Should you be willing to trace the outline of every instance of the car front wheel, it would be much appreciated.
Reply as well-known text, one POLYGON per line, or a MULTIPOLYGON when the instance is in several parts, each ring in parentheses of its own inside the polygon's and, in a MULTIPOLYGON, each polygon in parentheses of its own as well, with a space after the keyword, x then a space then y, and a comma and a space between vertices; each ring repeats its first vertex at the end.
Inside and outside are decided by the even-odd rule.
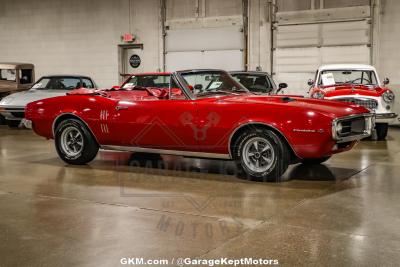
POLYGON ((74 119, 68 119, 61 122, 57 127, 55 133, 55 141, 56 149, 58 154, 62 160, 69 164, 78 165, 82 165, 87 163, 93 160, 96 156, 98 152, 99 147, 96 141, 85 125, 81 121, 74 119))
POLYGON ((252 180, 277 182, 281 181, 281 177, 288 167, 290 161, 290 157, 288 149, 285 143, 272 131, 264 129, 252 129, 242 133, 236 140, 234 144, 234 156, 239 172, 252 180))
POLYGON ((387 136, 388 130, 388 124, 386 123, 376 123, 376 126, 377 140, 385 140, 387 136))

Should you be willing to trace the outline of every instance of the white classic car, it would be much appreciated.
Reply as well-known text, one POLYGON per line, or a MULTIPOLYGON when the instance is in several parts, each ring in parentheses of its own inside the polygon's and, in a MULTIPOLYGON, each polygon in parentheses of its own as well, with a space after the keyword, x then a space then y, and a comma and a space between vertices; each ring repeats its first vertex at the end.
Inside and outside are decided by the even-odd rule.
POLYGON ((317 98, 347 102, 363 106, 374 112, 376 117, 376 132, 378 141, 386 138, 388 130, 388 124, 394 122, 397 115, 394 111, 394 105, 395 95, 390 89, 386 87, 389 82, 388 77, 381 82, 375 68, 369 65, 353 64, 338 64, 334 65, 327 65, 319 67, 316 72, 314 80, 309 80, 308 83, 311 87, 308 95, 313 98, 317 98))
POLYGON ((45 76, 39 79, 29 90, 8 95, 0 100, 0 114, 5 117, 7 125, 11 127, 17 127, 24 121, 25 113, 25 108, 28 103, 39 100, 64 95, 71 90, 81 88, 96 88, 96 85, 90 77, 77 75, 53 75, 51 76, 45 76))

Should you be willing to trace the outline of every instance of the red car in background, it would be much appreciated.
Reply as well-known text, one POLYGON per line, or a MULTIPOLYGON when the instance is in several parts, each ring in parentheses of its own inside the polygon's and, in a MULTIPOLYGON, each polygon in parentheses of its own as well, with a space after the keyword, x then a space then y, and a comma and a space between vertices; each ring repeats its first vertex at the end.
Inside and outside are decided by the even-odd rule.
POLYGON ((393 92, 385 86, 390 82, 387 78, 381 83, 378 75, 374 67, 369 65, 349 64, 342 64, 338 65, 328 65, 322 66, 316 71, 315 80, 309 80, 308 83, 311 87, 309 94, 312 98, 333 100, 351 103, 362 106, 372 111, 376 117, 376 131, 378 140, 382 140, 386 138, 388 130, 388 126, 397 116, 393 110, 395 96, 393 92))
POLYGON ((144 73, 130 74, 122 75, 126 78, 125 80, 122 84, 121 86, 115 86, 112 88, 117 89, 121 88, 125 89, 130 88, 136 86, 148 87, 159 88, 169 88, 171 73, 169 72, 150 72, 148 73, 144 73))
POLYGON ((338 102, 283 96, 255 95, 247 90, 223 70, 190 70, 174 72, 170 77, 170 83, 164 88, 137 86, 123 86, 119 89, 105 90, 78 89, 64 96, 29 103, 26 112, 26 118, 32 121, 33 130, 39 135, 49 138, 54 138, 57 151, 61 159, 70 164, 86 164, 95 158, 99 149, 166 154, 205 158, 231 159, 235 161, 241 173, 251 178, 266 181, 278 181, 290 164, 299 162, 316 164, 326 161, 333 154, 349 150, 361 139, 370 135, 374 123, 372 114, 364 107, 338 102))

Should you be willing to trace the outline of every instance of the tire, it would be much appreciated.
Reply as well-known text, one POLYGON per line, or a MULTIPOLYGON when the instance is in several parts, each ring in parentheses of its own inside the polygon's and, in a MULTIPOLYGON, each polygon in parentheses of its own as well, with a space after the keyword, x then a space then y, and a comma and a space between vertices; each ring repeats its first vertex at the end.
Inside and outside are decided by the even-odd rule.
POLYGON ((65 162, 69 164, 76 165, 82 165, 87 163, 93 160, 96 156, 99 150, 99 146, 94 138, 90 132, 84 124, 80 121, 76 119, 68 119, 61 122, 57 127, 55 133, 55 144, 57 152, 60 158, 65 162))
POLYGON ((0 125, 5 125, 6 124, 6 120, 4 116, 0 114, 0 125))
POLYGON ((302 165, 303 164, 310 165, 317 165, 322 163, 330 159, 332 157, 330 156, 326 156, 328 157, 314 158, 306 158, 301 160, 302 165))
POLYGON ((20 120, 6 120, 6 124, 11 128, 18 128, 21 122, 20 120))
POLYGON ((377 136, 377 140, 385 140, 387 136, 388 130, 388 124, 386 123, 377 123, 375 128, 376 130, 377 136))
POLYGON ((281 177, 288 168, 290 161, 290 154, 286 144, 271 130, 255 128, 245 131, 234 141, 233 148, 233 156, 239 171, 239 175, 244 175, 247 179, 259 181, 277 182, 281 182, 281 177))

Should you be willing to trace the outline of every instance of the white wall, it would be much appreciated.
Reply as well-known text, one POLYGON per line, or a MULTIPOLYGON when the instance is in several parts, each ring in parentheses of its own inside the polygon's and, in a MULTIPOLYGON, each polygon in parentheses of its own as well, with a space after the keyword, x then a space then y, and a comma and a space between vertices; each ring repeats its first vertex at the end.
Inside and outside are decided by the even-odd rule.
POLYGON ((138 35, 138 42, 142 42, 147 52, 154 54, 154 71, 159 67, 158 45, 159 37, 159 0, 131 0, 131 11, 129 11, 129 0, 43 0, 39 1, 23 0, 2 0, 0 12, 0 63, 9 61, 34 63, 36 67, 36 77, 47 74, 85 74, 93 77, 99 86, 104 87, 112 86, 118 82, 118 50, 117 46, 121 41, 121 36, 129 31, 129 21, 131 21, 131 32, 138 35))
POLYGON ((381 10, 380 19, 379 32, 377 37, 378 39, 377 67, 380 74, 381 80, 385 77, 390 77, 390 82, 389 87, 396 93, 396 112, 400 115, 400 55, 399 51, 400 35, 400 1, 396 0, 384 0, 380 2, 380 12, 381 10))
POLYGON ((272 19, 271 12, 272 7, 268 0, 250 0, 248 10, 248 70, 254 70, 261 69, 259 70, 270 72, 271 70, 271 23, 272 19))

